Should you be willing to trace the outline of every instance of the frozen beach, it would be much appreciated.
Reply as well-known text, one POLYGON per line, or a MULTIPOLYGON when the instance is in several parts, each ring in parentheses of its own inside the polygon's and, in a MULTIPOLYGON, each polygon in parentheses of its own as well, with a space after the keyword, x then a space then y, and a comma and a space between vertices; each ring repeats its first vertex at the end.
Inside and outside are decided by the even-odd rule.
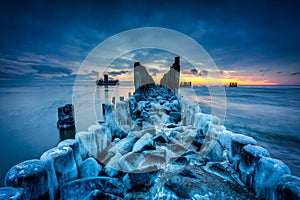
MULTIPOLYGON (((285 162, 291 169, 293 175, 300 176, 299 171, 300 162, 298 158, 300 151, 298 147, 300 143, 299 126, 300 106, 299 100, 300 86, 276 86, 268 87, 264 86, 258 87, 250 87, 226 88, 227 102, 227 113, 225 124, 226 128, 236 133, 240 133, 254 137, 258 141, 258 145, 262 146, 269 150, 271 157, 279 159, 285 162)), ((65 104, 72 102, 72 85, 46 86, 17 86, 1 87, 0 99, 1 105, 0 109, 2 114, 0 117, 1 133, 0 149, 1 147, 0 185, 3 185, 4 176, 10 167, 20 162, 28 159, 40 157, 43 152, 57 145, 60 140, 60 134, 56 127, 57 115, 57 108, 65 104)), ((102 87, 98 87, 96 92, 97 100, 95 104, 100 105, 104 102, 110 102, 113 95, 117 98, 120 96, 128 97, 128 93, 134 91, 134 87, 128 86, 118 86, 118 88, 106 90, 102 87)), ((210 107, 209 94, 206 87, 195 87, 194 90, 197 95, 202 112, 210 114, 210 107)), ((86 87, 90 86, 81 86, 83 100, 85 95, 86 87)), ((96 111, 100 119, 101 113, 101 107, 99 106, 96 111)), ((183 93, 190 90, 185 91, 182 87, 179 92, 183 93)))

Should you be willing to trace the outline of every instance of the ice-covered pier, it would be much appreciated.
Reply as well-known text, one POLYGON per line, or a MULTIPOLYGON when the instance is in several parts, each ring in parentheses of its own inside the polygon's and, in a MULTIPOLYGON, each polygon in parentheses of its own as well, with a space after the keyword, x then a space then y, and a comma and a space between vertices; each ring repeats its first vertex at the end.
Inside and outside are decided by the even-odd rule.
POLYGON ((257 198, 270 199, 300 199, 300 179, 290 174, 290 169, 282 161, 271 158, 267 150, 259 146, 253 138, 240 134, 230 132, 222 125, 218 117, 201 113, 198 104, 177 95, 178 81, 178 75, 180 71, 179 58, 177 58, 167 74, 163 78, 160 85, 155 85, 153 80, 144 67, 135 62, 135 78, 136 91, 129 99, 103 105, 104 123, 91 125, 86 132, 78 132, 75 139, 69 139, 61 142, 55 147, 47 151, 38 159, 26 161, 14 166, 8 171, 5 181, 6 187, 0 189, 0 199, 65 199, 253 199, 257 198))

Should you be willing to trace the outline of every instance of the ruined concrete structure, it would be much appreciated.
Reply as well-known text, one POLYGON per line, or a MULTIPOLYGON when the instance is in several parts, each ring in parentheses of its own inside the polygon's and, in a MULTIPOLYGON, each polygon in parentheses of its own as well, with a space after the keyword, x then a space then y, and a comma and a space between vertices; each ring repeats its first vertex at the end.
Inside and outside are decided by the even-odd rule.
POLYGON ((169 72, 166 73, 160 81, 160 84, 167 87, 168 88, 175 93, 179 92, 178 91, 179 84, 180 72, 180 57, 175 57, 175 61, 171 67, 170 68, 169 72))
MULTIPOLYGON (((168 88, 173 92, 176 93, 178 92, 180 73, 180 57, 175 57, 175 60, 173 64, 168 72, 164 74, 163 78, 160 81, 160 85, 166 86, 168 88)), ((143 86, 143 87, 148 86, 155 83, 153 79, 149 74, 144 66, 142 66, 139 62, 135 62, 134 65, 134 81, 135 89, 137 89, 143 86)))
POLYGON ((139 89, 138 88, 147 86, 155 83, 153 79, 149 74, 145 67, 140 64, 139 62, 135 62, 134 65, 134 80, 135 90, 139 89))

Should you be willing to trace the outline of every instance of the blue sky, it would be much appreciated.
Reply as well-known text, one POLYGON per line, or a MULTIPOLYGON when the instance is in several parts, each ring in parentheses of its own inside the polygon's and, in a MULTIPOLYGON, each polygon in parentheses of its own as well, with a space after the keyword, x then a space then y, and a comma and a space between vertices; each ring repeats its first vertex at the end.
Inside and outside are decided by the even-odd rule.
MULTIPOLYGON (((213 59, 225 78, 240 81, 249 80, 249 83, 255 81, 263 83, 290 84, 300 84, 300 24, 300 3, 296 1, 196 1, 77 1, 13 1, 4 0, 0 8, 0 24, 1 28, 0 47, 0 84, 10 81, 21 80, 30 83, 49 81, 61 81, 72 82, 81 63, 92 49, 107 38, 120 32, 139 27, 162 27, 178 31, 189 36, 201 44, 213 59)), ((165 54, 161 54, 161 58, 155 51, 148 50, 149 57, 141 63, 147 66, 156 63, 160 63, 159 67, 149 69, 152 74, 161 73, 166 69, 162 63, 166 63, 167 67, 172 64, 161 60, 169 61, 173 58, 163 58, 165 54)), ((121 67, 117 68, 112 66, 112 75, 125 74, 130 70, 121 67)), ((127 68, 140 58, 138 51, 127 61, 127 68)), ((83 76, 95 78, 98 71, 87 71, 83 76)), ((192 66, 186 70, 193 70, 192 66)), ((205 70, 205 65, 201 70, 205 70)))

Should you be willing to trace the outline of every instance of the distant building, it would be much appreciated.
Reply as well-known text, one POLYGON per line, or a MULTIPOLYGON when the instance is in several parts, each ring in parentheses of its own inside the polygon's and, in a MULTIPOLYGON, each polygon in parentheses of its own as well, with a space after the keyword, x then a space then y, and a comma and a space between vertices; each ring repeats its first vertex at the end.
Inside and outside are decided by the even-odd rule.
POLYGON ((103 80, 101 77, 100 79, 96 81, 96 84, 102 86, 102 85, 106 86, 113 85, 117 85, 119 84, 119 80, 111 79, 109 79, 108 74, 107 72, 104 72, 104 76, 103 80))

